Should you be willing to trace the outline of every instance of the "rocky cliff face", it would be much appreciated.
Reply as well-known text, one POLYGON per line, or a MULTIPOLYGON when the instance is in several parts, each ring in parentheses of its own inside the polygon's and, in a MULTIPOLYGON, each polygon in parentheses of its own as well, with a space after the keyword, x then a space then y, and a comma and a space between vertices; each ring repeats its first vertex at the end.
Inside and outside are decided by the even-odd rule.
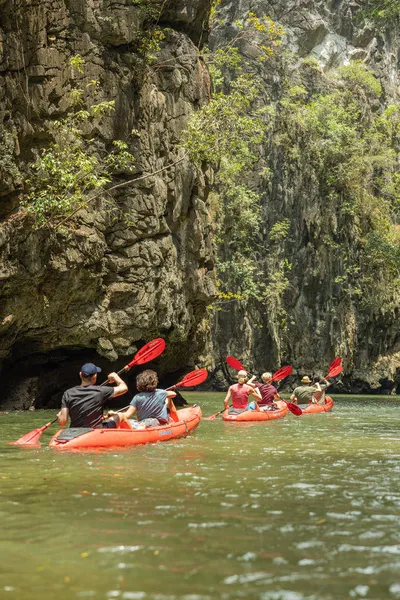
POLYGON ((138 54, 138 35, 146 29, 144 6, 131 0, 63 0, 36 2, 1 0, 0 5, 0 240, 0 360, 9 385, 8 406, 42 405, 76 379, 79 363, 89 356, 111 369, 106 360, 123 362, 142 342, 161 335, 167 339, 169 349, 162 366, 167 373, 195 363, 205 341, 204 311, 214 292, 213 261, 210 243, 210 221, 207 208, 208 174, 198 174, 178 146, 182 129, 193 110, 209 99, 209 76, 203 64, 198 60, 195 46, 207 37, 209 0, 166 2, 159 20, 167 35, 159 56, 160 68, 144 70, 138 54), (103 120, 101 130, 86 132, 104 149, 114 139, 127 140, 136 158, 136 174, 143 178, 135 185, 120 189, 111 199, 105 194, 96 204, 78 213, 67 228, 37 230, 16 212, 26 176, 26 164, 33 160, 34 152, 48 142, 47 124, 64 116, 69 108, 69 92, 74 84, 68 64, 70 57, 79 54, 85 59, 84 81, 100 80, 101 100, 116 100, 116 112, 103 120), (133 140, 129 135, 133 128, 140 133, 133 140))
MULTIPOLYGON (((178 148, 181 132, 191 112, 208 100, 210 85, 205 67, 197 58, 196 47, 206 41, 211 0, 166 0, 158 22, 167 34, 157 61, 158 67, 144 71, 138 52, 138 37, 146 27, 145 2, 98 0, 44 0, 40 2, 0 0, 0 362, 8 385, 2 407, 58 405, 61 390, 75 382, 81 361, 94 360, 107 370, 122 365, 142 342, 160 334, 167 339, 169 351, 161 363, 165 375, 189 367, 212 353, 214 362, 231 352, 259 371, 289 362, 300 372, 324 372, 334 354, 342 354, 345 368, 344 390, 389 390, 399 383, 400 356, 399 307, 386 313, 360 314, 354 301, 334 281, 344 268, 324 241, 343 226, 307 174, 307 168, 293 169, 282 152, 269 143, 260 152, 261 163, 273 173, 267 184, 255 174, 251 185, 262 195, 265 244, 272 225, 284 217, 291 222, 290 236, 282 251, 293 266, 284 300, 289 325, 285 331, 273 316, 258 306, 231 306, 218 312, 212 349, 206 308, 215 293, 208 196, 211 173, 198 173, 178 148), (68 95, 74 84, 67 61, 78 53, 85 59, 85 78, 100 80, 102 100, 116 100, 116 112, 103 120, 101 129, 88 132, 105 149, 114 138, 127 140, 136 159, 137 184, 121 189, 110 198, 105 195, 75 217, 65 228, 35 231, 17 214, 28 166, 36 150, 48 144, 48 123, 65 115, 69 108, 68 95), (131 129, 138 130, 140 137, 130 138, 131 129)), ((221 0, 210 39, 212 44, 231 38, 235 31, 234 21, 248 13, 267 14, 286 28, 285 46, 295 58, 315 57, 326 70, 356 58, 371 65, 385 89, 385 102, 398 99, 399 42, 390 32, 381 33, 358 22, 360 3, 352 0, 285 0, 276 1, 221 0)), ((266 95, 276 101, 282 95, 286 76, 281 62, 272 60, 257 68, 264 82, 266 95)), ((251 61, 251 49, 244 45, 241 52, 251 61)), ((353 247, 350 234, 345 243, 353 247)), ((260 278, 266 276, 260 265, 260 278)))
MULTIPOLYGON (((279 133, 279 122, 260 154, 257 170, 267 166, 271 174, 267 183, 255 174, 249 184, 261 195, 263 207, 263 244, 268 254, 268 233, 275 222, 287 219, 290 224, 289 236, 283 247, 283 253, 293 267, 288 275, 289 285, 282 298, 286 314, 284 326, 272 311, 252 303, 245 308, 238 306, 217 312, 216 345, 222 355, 236 354, 255 371, 277 368, 286 361, 293 365, 300 374, 313 372, 322 376, 334 355, 343 356, 345 374, 341 384, 335 389, 367 392, 400 391, 400 329, 398 320, 400 297, 390 310, 378 307, 362 310, 360 300, 350 297, 340 282, 346 266, 334 243, 342 234, 343 254, 349 256, 357 252, 354 234, 356 224, 350 225, 349 216, 341 215, 338 203, 331 203, 321 192, 320 186, 308 164, 289 159, 274 139, 279 133)), ((290 53, 288 69, 288 54, 260 63, 250 44, 242 44, 241 51, 255 73, 262 78, 268 103, 278 102, 290 85, 300 84, 297 75, 301 59, 314 57, 325 71, 346 64, 355 59, 361 60, 371 67, 384 89, 380 107, 399 100, 399 40, 392 30, 380 30, 362 20, 360 10, 362 3, 350 0, 332 1, 287 0, 278 2, 240 0, 233 2, 223 1, 219 4, 216 24, 211 34, 211 44, 214 48, 224 40, 233 38, 237 32, 236 19, 243 19, 251 10, 259 16, 266 14, 285 28, 284 50, 290 53)), ((260 279, 268 283, 270 272, 260 261, 260 279)), ((355 280, 358 273, 349 271, 348 277, 355 280)))

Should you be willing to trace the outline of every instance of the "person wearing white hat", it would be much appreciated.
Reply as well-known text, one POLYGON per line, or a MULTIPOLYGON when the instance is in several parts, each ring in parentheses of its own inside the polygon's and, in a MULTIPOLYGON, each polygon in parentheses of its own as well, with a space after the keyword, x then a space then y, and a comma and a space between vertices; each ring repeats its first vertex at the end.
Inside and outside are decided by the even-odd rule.
POLYGON ((230 386, 224 401, 225 408, 228 408, 230 399, 232 402, 232 408, 234 412, 249 410, 255 410, 257 406, 257 402, 261 400, 261 393, 254 387, 247 385, 247 371, 241 370, 237 373, 238 383, 230 386), (253 396, 256 400, 249 402, 249 396, 253 396))

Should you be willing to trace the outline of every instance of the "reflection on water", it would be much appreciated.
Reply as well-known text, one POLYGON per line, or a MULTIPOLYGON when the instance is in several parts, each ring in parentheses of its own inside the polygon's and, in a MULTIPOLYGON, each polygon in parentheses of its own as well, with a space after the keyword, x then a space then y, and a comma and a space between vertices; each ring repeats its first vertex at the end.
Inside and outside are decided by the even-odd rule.
MULTIPOLYGON (((88 598, 134 600, 212 600, 217 599, 304 600, 340 600, 347 597, 380 600, 400 598, 399 478, 400 464, 399 423, 400 399, 337 398, 333 413, 296 418, 289 413, 285 419, 263 423, 231 424, 220 421, 202 421, 196 433, 188 439, 109 452, 64 453, 50 450, 46 445, 52 431, 43 433, 41 449, 23 449, 5 444, 54 417, 50 412, 0 415, 3 436, 0 446, 0 513, 2 524, 0 574, 0 598, 59 599, 88 598)), ((223 394, 188 394, 189 401, 201 403, 205 416, 219 410, 223 394)))

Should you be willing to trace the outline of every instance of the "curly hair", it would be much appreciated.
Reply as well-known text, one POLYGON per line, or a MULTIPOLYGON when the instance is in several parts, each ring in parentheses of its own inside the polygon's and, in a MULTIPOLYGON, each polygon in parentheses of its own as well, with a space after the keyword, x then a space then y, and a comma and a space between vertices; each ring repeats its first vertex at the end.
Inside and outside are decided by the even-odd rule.
POLYGON ((152 392, 156 389, 158 382, 158 376, 156 372, 148 369, 139 374, 136 378, 136 387, 139 392, 152 392))

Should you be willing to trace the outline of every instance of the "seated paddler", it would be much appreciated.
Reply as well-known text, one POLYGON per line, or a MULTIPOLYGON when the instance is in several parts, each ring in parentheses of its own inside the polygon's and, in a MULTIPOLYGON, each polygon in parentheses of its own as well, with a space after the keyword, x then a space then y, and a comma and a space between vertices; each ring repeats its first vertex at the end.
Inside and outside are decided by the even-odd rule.
POLYGON ((325 397, 327 388, 333 383, 329 382, 326 378, 318 376, 313 377, 313 385, 315 386, 315 390, 313 394, 311 402, 317 404, 325 404, 325 397))
MULTIPOLYGON (((118 413, 121 420, 128 421, 131 426, 136 429, 142 429, 162 425, 169 423, 170 419, 169 413, 174 414, 175 408, 172 399, 176 396, 175 392, 157 388, 159 380, 156 372, 148 369, 139 374, 136 379, 136 385, 138 392, 133 398, 128 409, 124 412, 118 413), (131 419, 136 413, 137 421, 131 419)), ((109 411, 108 416, 115 416, 114 411, 109 411)))
POLYGON ((278 406, 274 403, 274 399, 278 399, 279 397, 278 391, 272 384, 272 372, 264 372, 261 377, 262 382, 263 383, 256 381, 256 376, 251 377, 248 382, 248 385, 254 385, 259 391, 261 395, 261 399, 258 404, 259 404, 260 410, 270 411, 271 410, 278 410, 278 406))
POLYGON ((238 383, 230 386, 224 401, 225 408, 228 408, 230 399, 232 402, 232 406, 229 412, 234 414, 248 410, 254 410, 258 407, 257 403, 262 400, 261 394, 254 385, 249 385, 246 383, 248 378, 246 371, 240 370, 237 375, 238 383), (251 395, 255 400, 248 400, 251 395))
POLYGON ((296 387, 292 394, 290 398, 291 401, 297 404, 304 404, 311 403, 314 394, 317 390, 317 386, 313 384, 311 380, 308 376, 304 376, 301 380, 301 386, 296 387))
POLYGON ((64 426, 70 417, 70 428, 116 428, 119 422, 119 417, 117 413, 107 420, 103 420, 104 405, 109 400, 117 397, 127 392, 128 389, 126 384, 117 373, 113 372, 108 375, 108 382, 117 384, 113 387, 96 385, 97 381, 97 376, 101 369, 92 363, 87 363, 83 365, 79 374, 82 383, 65 391, 62 397, 61 408, 57 416, 60 425, 64 426))

